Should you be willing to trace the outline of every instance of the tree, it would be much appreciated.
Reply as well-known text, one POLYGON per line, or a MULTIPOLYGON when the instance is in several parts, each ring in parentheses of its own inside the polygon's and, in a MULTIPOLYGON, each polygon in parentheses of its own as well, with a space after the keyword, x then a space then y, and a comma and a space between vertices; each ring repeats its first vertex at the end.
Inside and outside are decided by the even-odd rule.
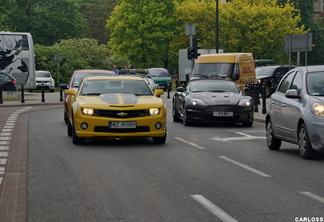
POLYGON ((68 80, 74 71, 78 69, 111 69, 112 65, 118 62, 122 64, 128 64, 128 60, 124 58, 118 58, 117 60, 110 55, 107 45, 99 44, 97 40, 93 39, 83 38, 82 39, 74 38, 75 39, 62 40, 52 46, 47 46, 35 44, 35 48, 36 70, 47 70, 52 72, 57 77, 57 62, 53 60, 55 55, 59 55, 62 57, 62 61, 60 63, 60 79, 64 82, 68 82, 68 80))
POLYGON ((80 4, 80 11, 84 19, 86 19, 88 26, 87 30, 85 30, 85 36, 89 38, 93 38, 98 40, 100 44, 106 44, 108 41, 110 34, 109 30, 105 27, 107 22, 106 21, 111 14, 114 8, 117 4, 115 0, 83 0, 80 4))
POLYGON ((86 27, 85 21, 82 17, 78 10, 78 5, 76 4, 76 0, 28 0, 30 1, 22 0, 15 0, 10 3, 11 8, 8 12, 7 17, 7 22, 15 29, 10 31, 29 32, 33 35, 34 42, 45 45, 51 45, 61 39, 65 39, 79 37, 83 37, 83 33, 86 27))
POLYGON ((163 1, 157 0, 144 0, 140 1, 128 0, 121 0, 120 5, 116 6, 114 11, 107 22, 107 27, 111 32, 111 37, 108 43, 112 53, 116 56, 127 55, 130 59, 131 63, 137 67, 163 67, 167 68, 170 62, 169 59, 169 54, 170 48, 169 44, 174 34, 175 28, 175 23, 174 16, 175 6, 173 0, 167 0, 163 1))
MULTIPOLYGON (((275 0, 234 0, 230 3, 224 2, 219 4, 219 38, 220 48, 223 48, 225 52, 253 52, 255 58, 273 58, 275 62, 282 63, 288 61, 288 56, 284 51, 284 36, 290 34, 303 34, 305 31, 303 26, 299 26, 300 18, 297 11, 289 4, 279 6, 275 0)), ((200 2, 188 0, 177 6, 177 19, 179 23, 179 27, 183 29, 184 25, 188 23, 196 23, 196 37, 202 40, 201 47, 210 47, 214 48, 215 44, 215 1, 211 0, 207 0, 200 2)), ((171 42, 173 46, 180 43, 171 42)), ((177 42, 180 38, 175 38, 177 42)), ((182 45, 188 45, 188 43, 182 45)))

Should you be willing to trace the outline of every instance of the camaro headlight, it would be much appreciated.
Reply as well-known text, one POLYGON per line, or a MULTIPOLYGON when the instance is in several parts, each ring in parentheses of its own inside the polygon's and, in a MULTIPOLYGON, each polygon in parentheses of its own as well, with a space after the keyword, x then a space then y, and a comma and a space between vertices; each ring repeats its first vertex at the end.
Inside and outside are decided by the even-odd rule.
POLYGON ((149 109, 149 111, 150 115, 154 116, 159 114, 160 113, 160 109, 158 108, 153 108, 149 109))
POLYGON ((253 106, 253 101, 251 99, 245 98, 247 99, 241 99, 238 104, 238 106, 253 106))
POLYGON ((324 117, 324 104, 315 103, 315 105, 314 103, 312 107, 312 111, 315 115, 319 116, 324 117))
POLYGON ((82 111, 84 115, 93 115, 94 113, 94 109, 88 108, 83 108, 82 111))

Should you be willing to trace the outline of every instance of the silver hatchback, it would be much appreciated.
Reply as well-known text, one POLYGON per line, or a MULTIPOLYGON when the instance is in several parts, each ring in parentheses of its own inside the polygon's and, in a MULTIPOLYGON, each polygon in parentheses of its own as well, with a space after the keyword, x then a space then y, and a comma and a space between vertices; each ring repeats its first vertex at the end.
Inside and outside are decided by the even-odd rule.
POLYGON ((298 144, 301 157, 305 159, 310 159, 315 157, 317 151, 324 151, 324 65, 319 65, 317 66, 312 66, 298 67, 291 70, 283 77, 278 86, 275 93, 271 95, 268 111, 266 117, 266 137, 267 145, 270 150, 279 150, 282 141, 298 144))

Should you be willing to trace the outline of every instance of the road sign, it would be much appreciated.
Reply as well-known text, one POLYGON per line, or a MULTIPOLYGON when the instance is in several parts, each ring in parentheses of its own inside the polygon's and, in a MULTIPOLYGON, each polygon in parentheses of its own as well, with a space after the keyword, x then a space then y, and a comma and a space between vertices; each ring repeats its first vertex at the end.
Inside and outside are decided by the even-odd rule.
POLYGON ((312 51, 312 46, 313 48, 312 41, 312 33, 307 33, 309 34, 297 35, 286 35, 285 38, 285 51, 288 52, 297 52, 312 51))

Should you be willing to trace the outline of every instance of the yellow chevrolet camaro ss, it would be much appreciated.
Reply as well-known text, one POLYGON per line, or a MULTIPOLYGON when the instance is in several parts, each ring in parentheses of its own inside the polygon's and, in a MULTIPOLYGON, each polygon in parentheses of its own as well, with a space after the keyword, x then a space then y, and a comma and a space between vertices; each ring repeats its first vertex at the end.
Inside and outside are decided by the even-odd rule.
POLYGON ((154 144, 160 144, 165 143, 167 133, 166 126, 167 110, 163 101, 159 96, 163 93, 163 89, 158 89, 153 92, 143 78, 138 77, 118 76, 95 76, 85 78, 78 90, 73 89, 69 90, 65 93, 71 96, 71 106, 69 106, 68 115, 67 134, 71 136, 74 144, 83 144, 87 139, 96 138, 120 138, 143 137, 152 137, 154 144))

